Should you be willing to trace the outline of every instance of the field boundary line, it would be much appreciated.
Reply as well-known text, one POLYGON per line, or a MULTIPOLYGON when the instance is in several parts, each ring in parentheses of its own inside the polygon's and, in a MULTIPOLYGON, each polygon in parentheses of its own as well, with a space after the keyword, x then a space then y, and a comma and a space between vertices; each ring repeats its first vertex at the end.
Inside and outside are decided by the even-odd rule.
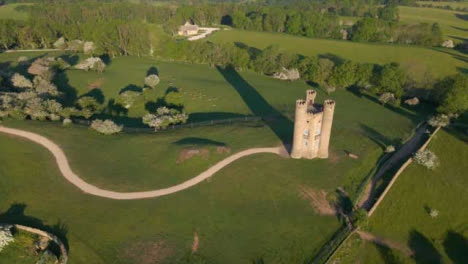
MULTIPOLYGON (((371 208, 368 213, 368 217, 372 216, 372 215, 378 207, 385 197, 393 185, 405 169, 413 162, 413 158, 409 157, 408 159, 399 169, 394 175, 391 180, 377 200, 371 208)), ((440 129, 440 127, 437 127, 431 135, 426 141, 417 151, 420 151, 425 150, 436 134, 440 129)))

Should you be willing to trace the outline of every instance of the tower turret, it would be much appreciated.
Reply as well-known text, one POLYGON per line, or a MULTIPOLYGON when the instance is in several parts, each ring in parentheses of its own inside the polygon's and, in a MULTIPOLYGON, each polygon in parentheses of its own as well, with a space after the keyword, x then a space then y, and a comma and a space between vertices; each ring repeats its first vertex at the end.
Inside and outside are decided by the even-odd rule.
POLYGON ((297 100, 296 103, 295 116, 294 129, 293 144, 291 153, 291 157, 298 159, 302 157, 302 152, 304 137, 304 133, 306 132, 307 124, 307 106, 305 100, 297 100))
POLYGON ((331 131, 333 120, 334 111, 335 105, 335 101, 331 100, 325 100, 323 106, 323 110, 322 127, 320 137, 320 142, 317 157, 322 158, 328 158, 330 135, 331 137, 331 131))
POLYGON ((313 111, 316 95, 316 91, 314 90, 307 90, 306 93, 306 97, 307 111, 313 111))

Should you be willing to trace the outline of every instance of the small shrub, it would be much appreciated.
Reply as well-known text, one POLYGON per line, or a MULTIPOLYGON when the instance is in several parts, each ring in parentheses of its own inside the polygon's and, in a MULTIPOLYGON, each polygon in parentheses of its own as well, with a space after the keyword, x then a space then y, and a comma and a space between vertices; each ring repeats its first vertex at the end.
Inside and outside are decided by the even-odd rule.
POLYGON ((429 216, 430 214, 431 218, 437 218, 439 214, 439 211, 435 209, 430 209, 429 216))
POLYGON ((431 151, 426 149, 427 150, 418 151, 414 156, 414 160, 416 163, 421 165, 431 170, 436 168, 439 164, 439 160, 437 156, 431 151))
POLYGON ((182 104, 184 103, 182 94, 178 92, 172 91, 173 92, 169 92, 165 97, 165 100, 168 105, 179 107, 184 105, 182 104))
POLYGON ((142 119, 143 123, 151 127, 155 128, 155 130, 163 129, 169 126, 169 125, 181 123, 185 123, 188 117, 185 113, 182 113, 175 109, 170 109, 166 107, 161 107, 157 109, 157 114, 149 114, 145 115, 142 119))
POLYGON ((149 75, 145 78, 145 85, 151 88, 154 88, 159 84, 160 80, 158 76, 159 75, 153 74, 149 75))
POLYGON ((387 103, 394 103, 396 101, 395 97, 393 93, 386 92, 386 93, 381 94, 378 99, 383 105, 387 103))
POLYGON ((22 75, 17 73, 16 73, 12 76, 11 81, 13 85, 14 86, 20 88, 31 88, 33 87, 33 83, 28 79, 22 75))
POLYGON ((391 153, 395 151, 395 147, 392 145, 390 145, 386 147, 385 152, 387 153, 391 153))
POLYGON ((68 126, 72 124, 72 120, 68 118, 65 118, 62 123, 64 127, 65 126, 68 126))
POLYGON ((14 241, 14 238, 9 228, 7 227, 2 227, 4 228, 0 228, 0 252, 9 244, 14 241))
POLYGON ((96 119, 95 121, 94 119, 91 125, 91 128, 97 131, 102 134, 109 135, 118 133, 122 131, 123 127, 122 125, 120 126, 116 124, 111 120, 102 120, 96 119))
POLYGON ((450 122, 450 117, 444 114, 439 114, 441 115, 433 116, 428 120, 428 124, 432 126, 433 127, 443 127, 447 126, 450 122))
POLYGON ((120 94, 119 95, 117 99, 117 103, 123 106, 127 109, 131 107, 139 96, 141 95, 141 93, 134 91, 126 91, 120 94))
POLYGON ((354 227, 358 228, 359 227, 363 227, 367 226, 368 220, 368 215, 366 210, 362 208, 361 208, 354 212, 352 219, 352 222, 354 226, 354 227))

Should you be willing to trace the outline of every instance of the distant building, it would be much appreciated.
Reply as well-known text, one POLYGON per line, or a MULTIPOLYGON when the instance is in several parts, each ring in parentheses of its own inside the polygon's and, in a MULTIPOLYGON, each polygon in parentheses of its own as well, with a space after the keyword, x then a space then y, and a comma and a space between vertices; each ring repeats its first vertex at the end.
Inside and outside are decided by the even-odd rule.
POLYGON ((189 36, 198 34, 199 28, 197 25, 192 24, 188 22, 187 22, 182 26, 180 26, 178 31, 178 35, 183 36, 189 36))
POLYGON ((313 90, 307 90, 306 100, 297 100, 296 105, 294 127, 294 133, 293 144, 291 153, 291 157, 297 159, 301 158, 312 159, 317 157, 320 158, 328 158, 328 152, 335 105, 335 101, 326 99, 322 105, 315 103, 316 92, 313 90))

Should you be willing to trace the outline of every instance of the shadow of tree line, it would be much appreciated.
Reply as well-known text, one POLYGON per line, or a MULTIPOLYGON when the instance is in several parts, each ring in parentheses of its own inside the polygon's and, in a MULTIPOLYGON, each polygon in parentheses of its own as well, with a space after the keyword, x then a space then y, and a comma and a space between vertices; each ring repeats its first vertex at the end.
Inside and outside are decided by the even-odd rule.
MULTIPOLYGON (((443 256, 434 245, 433 242, 417 230, 414 229, 410 231, 408 243, 408 247, 412 250, 413 254, 411 257, 417 264, 443 264, 443 256)), ((464 264, 468 258, 468 242, 467 238, 453 230, 448 230, 442 243, 445 253, 454 264, 464 264)), ((402 263, 395 251, 389 248, 380 245, 374 244, 385 263, 390 264, 402 263)))

